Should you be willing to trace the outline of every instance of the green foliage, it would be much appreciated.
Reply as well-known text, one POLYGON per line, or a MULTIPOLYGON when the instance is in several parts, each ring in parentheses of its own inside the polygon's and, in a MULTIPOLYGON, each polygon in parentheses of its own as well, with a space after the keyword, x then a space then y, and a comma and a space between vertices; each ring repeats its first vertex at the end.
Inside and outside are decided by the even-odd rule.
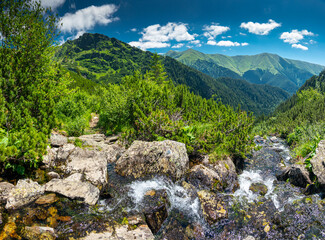
POLYGON ((123 137, 126 143, 130 144, 133 140, 138 139, 150 141, 169 139, 179 141, 185 143, 190 154, 203 153, 208 153, 216 151, 220 151, 238 157, 243 157, 252 147, 250 132, 253 120, 246 113, 239 110, 234 111, 231 107, 222 104, 211 99, 207 100, 190 92, 186 86, 182 85, 175 86, 171 80, 167 79, 160 61, 157 61, 157 57, 153 57, 152 70, 143 75, 136 71, 133 76, 126 76, 123 82, 120 86, 112 85, 109 87, 116 90, 106 92, 105 107, 100 115, 100 120, 101 126, 106 127, 106 131, 115 131, 119 129, 123 130, 123 137), (121 117, 117 118, 112 117, 117 108, 122 113, 121 117))
POLYGON ((56 27, 57 21, 51 12, 42 8, 39 3, 29 0, 4 0, 0 2, 0 33, 2 37, 0 44, 0 127, 1 131, 0 164, 7 169, 11 169, 20 174, 24 174, 26 168, 35 168, 41 160, 41 156, 45 153, 48 136, 52 128, 56 126, 56 121, 54 111, 55 105, 61 95, 64 94, 65 85, 63 81, 65 77, 61 71, 58 71, 56 65, 52 62, 53 50, 52 51, 53 40, 56 34, 56 27))
MULTIPOLYGON (((151 61, 154 54, 130 46, 116 39, 107 37, 99 34, 88 34, 88 33, 73 41, 68 41, 56 50, 56 59, 64 66, 78 75, 83 76, 95 82, 106 84, 111 83, 121 83, 121 79, 127 75, 131 75, 137 70, 144 74, 153 66, 151 61)), ((155 61, 161 60, 167 73, 161 79, 171 78, 175 85, 187 85, 191 91, 208 99, 217 96, 223 103, 236 107, 240 104, 242 109, 253 112, 257 115, 263 114, 269 114, 281 102, 285 100, 289 97, 288 93, 278 88, 267 85, 250 84, 244 80, 225 78, 216 79, 196 70, 181 63, 170 57, 165 57, 157 55, 155 61)), ((158 77, 163 72, 161 66, 157 65, 157 68, 150 73, 158 77)), ((239 76, 237 73, 231 74, 229 69, 222 69, 228 76, 235 77, 239 76)))

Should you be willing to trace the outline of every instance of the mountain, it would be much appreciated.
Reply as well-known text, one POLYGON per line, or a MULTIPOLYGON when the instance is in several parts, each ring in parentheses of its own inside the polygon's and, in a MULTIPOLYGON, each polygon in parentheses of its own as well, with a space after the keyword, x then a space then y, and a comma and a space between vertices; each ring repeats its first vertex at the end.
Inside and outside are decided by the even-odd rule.
POLYGON ((318 75, 324 68, 324 66, 296 60, 286 59, 274 54, 265 53, 249 56, 234 56, 232 57, 219 54, 205 54, 192 49, 187 50, 182 52, 168 51, 165 56, 169 56, 185 64, 211 76, 215 78, 220 77, 232 77, 245 79, 251 83, 260 84, 267 84, 281 88, 292 94, 308 79, 314 75, 318 75))
MULTIPOLYGON (((136 48, 114 38, 110 38, 100 34, 91 34, 87 33, 77 39, 72 41, 68 41, 61 46, 57 48, 55 58, 59 62, 66 68, 79 74, 95 82, 106 83, 119 83, 124 76, 133 74, 136 69, 144 73, 149 69, 151 64, 153 53, 136 48)), ((238 79, 224 78, 216 79, 181 63, 170 57, 166 57, 160 56, 167 73, 174 83, 187 85, 191 91, 200 95, 206 98, 216 97, 226 104, 236 107, 240 104, 242 109, 248 111, 252 111, 257 115, 270 113, 281 102, 289 97, 288 93, 281 89, 272 86, 251 84, 244 80, 238 79)), ((227 69, 220 67, 220 72, 232 72, 227 69)), ((235 72, 232 77, 239 77, 235 72)))

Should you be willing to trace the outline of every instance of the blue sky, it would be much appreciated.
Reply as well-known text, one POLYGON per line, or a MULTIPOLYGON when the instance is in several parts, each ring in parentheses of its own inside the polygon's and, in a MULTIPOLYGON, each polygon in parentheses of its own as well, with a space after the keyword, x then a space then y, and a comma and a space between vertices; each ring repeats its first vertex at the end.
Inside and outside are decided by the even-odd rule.
POLYGON ((110 37, 114 37, 144 50, 160 53, 164 53, 171 50, 183 51, 190 48, 206 53, 218 53, 228 55, 251 55, 265 52, 278 54, 283 57, 311 62, 325 65, 325 0, 211 0, 99 0, 95 1, 77 0, 42 0, 43 6, 50 6, 62 19, 61 35, 58 40, 62 43, 68 39, 74 39, 85 32, 96 33, 101 33, 110 37))

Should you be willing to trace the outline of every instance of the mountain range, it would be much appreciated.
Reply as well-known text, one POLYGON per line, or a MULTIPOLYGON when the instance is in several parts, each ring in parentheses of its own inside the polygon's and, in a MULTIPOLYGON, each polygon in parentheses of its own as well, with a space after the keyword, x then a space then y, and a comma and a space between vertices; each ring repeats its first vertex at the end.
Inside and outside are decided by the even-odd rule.
POLYGON ((324 66, 301 61, 283 58, 275 54, 264 53, 256 55, 246 56, 232 56, 234 57, 218 54, 207 54, 191 49, 182 52, 170 51, 165 54, 183 63, 215 78, 222 77, 229 77, 233 78, 244 79, 251 83, 258 84, 267 84, 284 89, 291 94, 295 93, 304 83, 308 79, 314 75, 318 75, 324 68, 324 66))
MULTIPOLYGON (((119 83, 125 75, 131 75, 137 70, 144 74, 149 69, 152 59, 153 53, 136 48, 114 38, 110 38, 104 35, 86 33, 77 39, 68 41, 56 49, 55 59, 64 67, 71 71, 75 72, 84 77, 95 82, 104 84, 113 83, 119 83)), ((160 56, 168 75, 175 84, 183 84, 188 86, 191 91, 207 98, 213 97, 221 100, 224 104, 228 104, 234 107, 240 105, 243 110, 254 112, 256 115, 267 114, 273 111, 277 105, 288 98, 289 94, 280 88, 267 85, 252 84, 242 79, 235 79, 238 75, 231 75, 231 69, 226 77, 216 79, 193 68, 185 65, 178 61, 168 56, 160 56)), ((222 71, 228 71, 227 69, 222 71)))

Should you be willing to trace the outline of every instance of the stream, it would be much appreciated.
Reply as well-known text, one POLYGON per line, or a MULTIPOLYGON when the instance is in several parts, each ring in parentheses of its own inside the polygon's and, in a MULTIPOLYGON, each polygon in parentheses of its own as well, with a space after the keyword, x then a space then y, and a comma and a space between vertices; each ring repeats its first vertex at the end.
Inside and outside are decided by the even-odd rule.
MULTIPOLYGON (((216 193, 226 205, 226 217, 212 224, 208 223, 202 212, 202 207, 195 188, 187 186, 183 179, 173 183, 169 178, 162 176, 149 177, 138 180, 133 180, 117 175, 114 170, 114 164, 109 164, 108 168, 109 174, 109 185, 104 195, 96 206, 90 207, 77 201, 71 201, 63 198, 53 206, 57 209, 57 214, 61 216, 72 216, 72 221, 58 222, 55 226, 58 233, 58 239, 78 238, 84 236, 85 232, 102 231, 109 225, 117 223, 125 224, 129 216, 142 216, 151 207, 160 204, 165 203, 167 215, 160 229, 155 232, 155 238, 171 240, 186 239, 244 239, 248 240, 257 239, 325 239, 325 202, 317 194, 305 196, 303 189, 292 185, 287 181, 277 181, 276 176, 284 167, 291 165, 290 149, 282 139, 269 138, 265 140, 257 137, 256 143, 261 147, 245 160, 244 169, 238 177, 239 187, 234 193, 216 193)), ((38 219, 47 219, 41 217, 44 210, 32 206, 21 210, 22 224, 30 224, 38 219)), ((16 216, 11 215, 9 219, 16 216)))

